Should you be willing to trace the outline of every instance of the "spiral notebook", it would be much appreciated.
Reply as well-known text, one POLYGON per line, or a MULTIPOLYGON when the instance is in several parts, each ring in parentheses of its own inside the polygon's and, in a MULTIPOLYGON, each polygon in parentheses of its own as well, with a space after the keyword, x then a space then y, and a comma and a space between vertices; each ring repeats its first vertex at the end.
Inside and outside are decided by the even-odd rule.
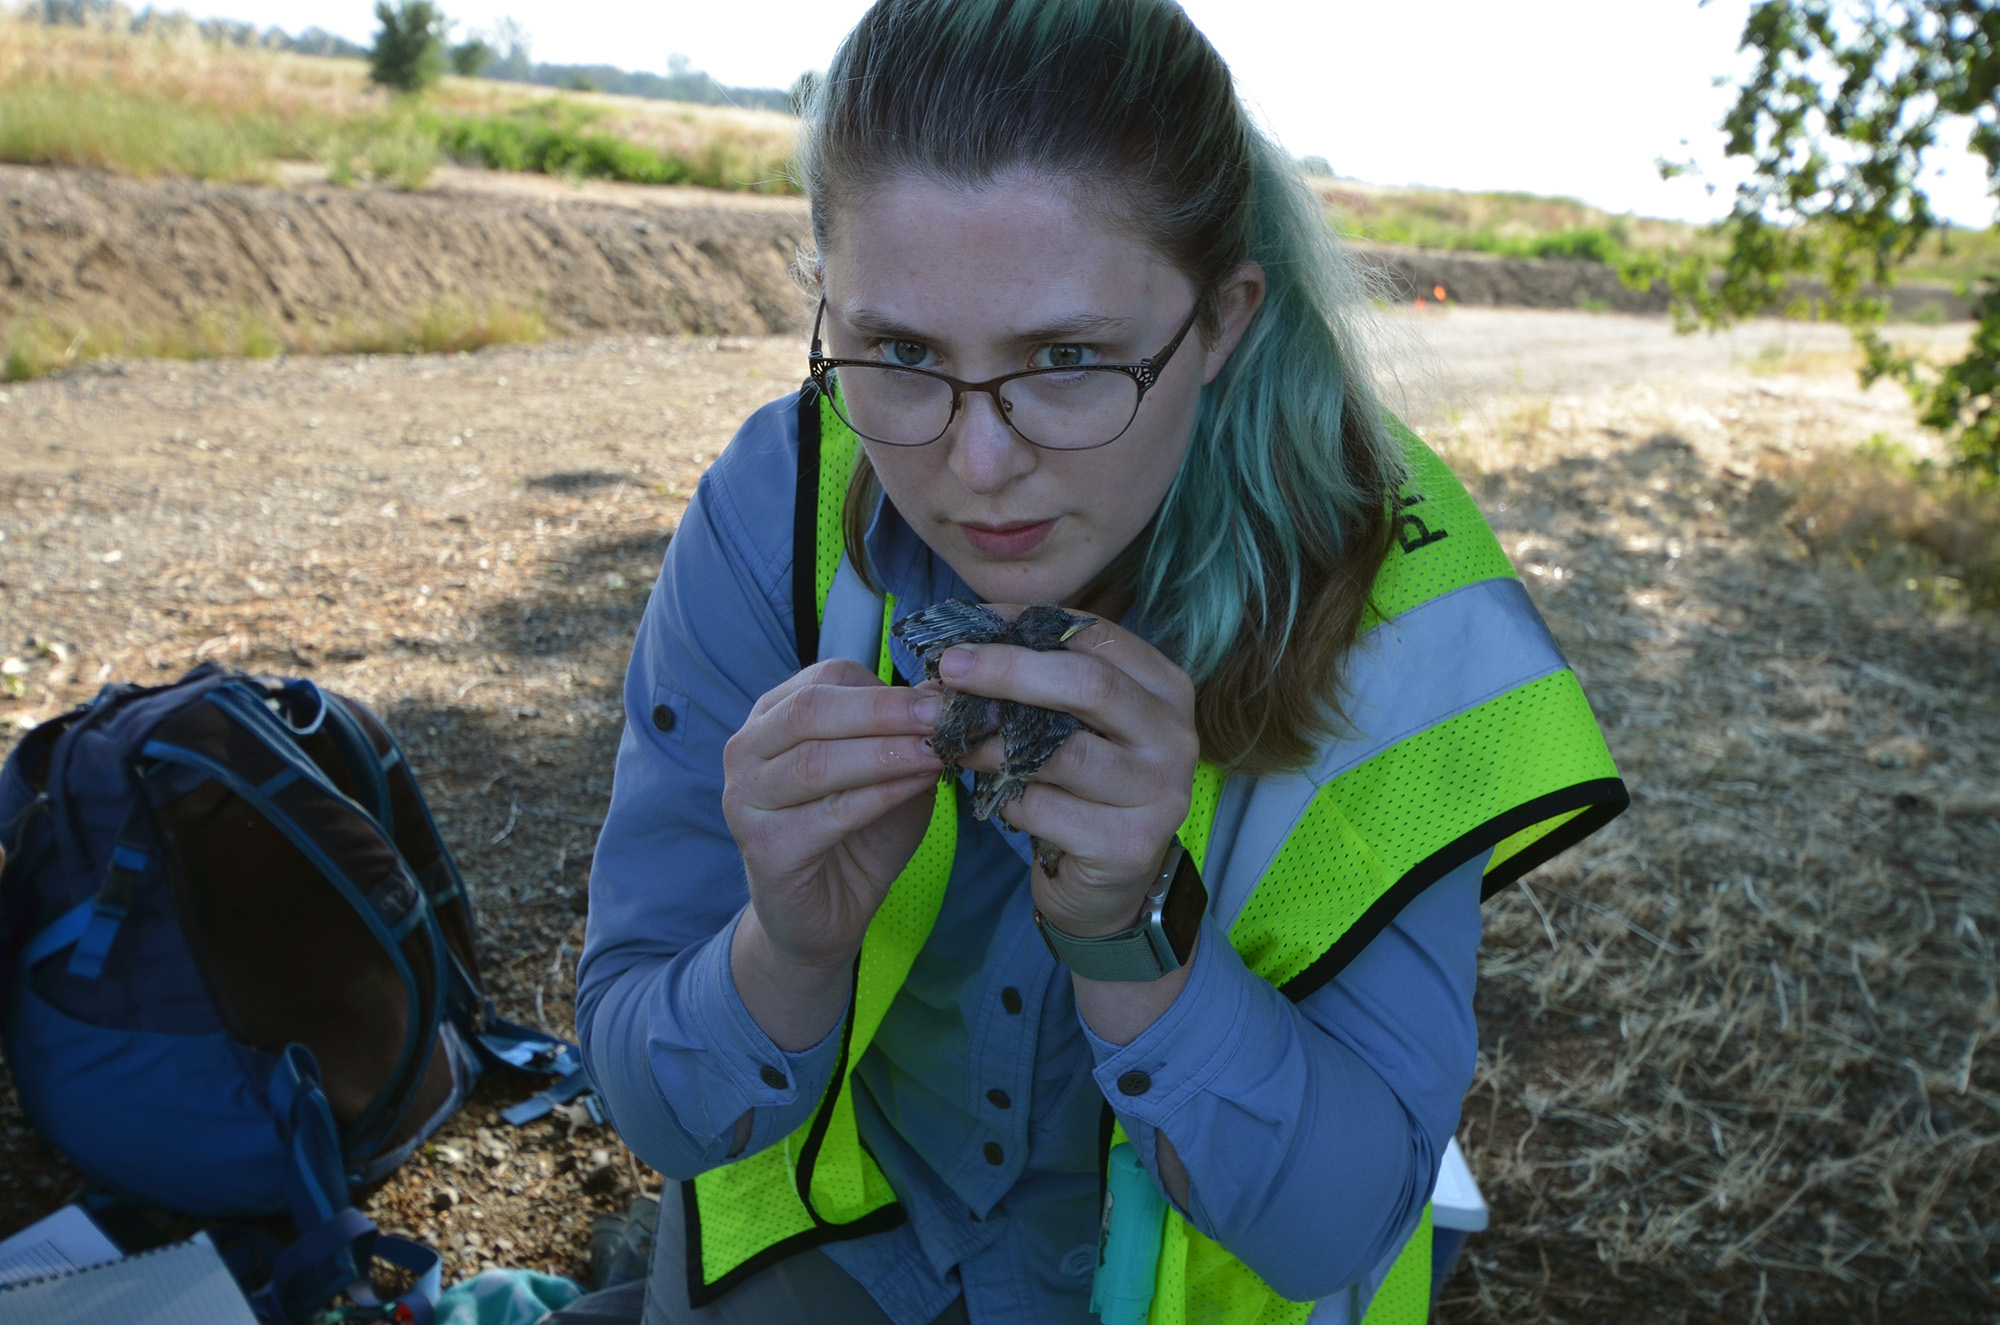
POLYGON ((197 1234, 194 1239, 61 1276, 37 1279, 0 1288, 0 1325, 258 1325, 252 1311, 206 1234, 197 1234))

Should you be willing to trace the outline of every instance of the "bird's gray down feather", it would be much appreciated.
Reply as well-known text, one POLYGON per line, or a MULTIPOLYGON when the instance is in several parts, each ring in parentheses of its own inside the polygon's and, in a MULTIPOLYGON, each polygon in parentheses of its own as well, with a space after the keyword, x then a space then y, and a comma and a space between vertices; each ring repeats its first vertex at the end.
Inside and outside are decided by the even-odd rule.
MULTIPOLYGON (((1067 638, 1095 621, 1050 604, 1031 605, 1010 623, 982 604, 950 599, 897 621, 891 631, 922 658, 927 678, 943 685, 944 709, 929 743, 952 777, 957 777, 962 759, 997 730, 1003 742, 1002 766, 997 773, 975 773, 971 797, 974 816, 985 820, 1022 794, 1029 779, 1081 725, 1070 713, 956 692, 941 681, 937 662, 943 651, 954 645, 1004 643, 1046 652, 1060 647, 1067 638)), ((1036 861, 1053 878, 1062 856, 1060 850, 1038 839, 1034 843, 1036 861)))

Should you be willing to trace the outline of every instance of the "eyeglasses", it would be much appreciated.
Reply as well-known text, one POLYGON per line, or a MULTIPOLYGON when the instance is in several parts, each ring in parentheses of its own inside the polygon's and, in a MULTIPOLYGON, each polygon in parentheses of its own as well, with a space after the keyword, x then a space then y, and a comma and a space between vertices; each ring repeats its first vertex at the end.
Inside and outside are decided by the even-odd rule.
POLYGON ((1164 350, 1136 364, 1097 364, 1027 369, 972 383, 929 369, 900 367, 878 361, 828 358, 823 355, 820 331, 827 303, 821 298, 809 352, 810 378, 852 430, 866 440, 892 446, 921 446, 936 441, 949 428, 967 392, 989 394, 995 401, 1001 417, 1024 441, 1053 451, 1095 449, 1119 439, 1129 428, 1147 391, 1153 387, 1194 323, 1201 306, 1199 301, 1164 350))

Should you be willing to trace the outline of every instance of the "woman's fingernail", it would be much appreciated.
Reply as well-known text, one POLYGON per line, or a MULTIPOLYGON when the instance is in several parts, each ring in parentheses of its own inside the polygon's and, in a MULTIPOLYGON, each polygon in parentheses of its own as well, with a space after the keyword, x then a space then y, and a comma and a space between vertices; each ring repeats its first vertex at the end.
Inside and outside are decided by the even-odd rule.
POLYGON ((935 725, 942 713, 942 700, 936 695, 922 695, 917 698, 912 706, 912 713, 915 721, 928 725, 935 725))
POLYGON ((953 648, 945 651, 939 661, 940 674, 946 678, 959 679, 967 675, 972 670, 973 660, 970 651, 963 648, 953 648))

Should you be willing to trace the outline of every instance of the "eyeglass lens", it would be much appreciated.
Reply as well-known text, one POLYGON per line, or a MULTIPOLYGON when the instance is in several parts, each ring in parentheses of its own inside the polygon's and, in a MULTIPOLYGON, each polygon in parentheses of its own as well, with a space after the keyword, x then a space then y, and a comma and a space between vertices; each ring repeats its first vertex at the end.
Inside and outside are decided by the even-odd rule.
MULTIPOLYGON (((1139 384, 1124 371, 1090 371, 1033 374, 1008 380, 997 389, 1002 410, 1013 429, 1030 442, 1050 449, 1088 449, 1106 444, 1125 432, 1139 405, 1139 384)), ((862 437, 892 445, 924 445, 940 437, 951 422, 954 388, 938 378, 885 365, 843 364, 832 371, 838 388, 836 400, 843 418, 862 437)))

